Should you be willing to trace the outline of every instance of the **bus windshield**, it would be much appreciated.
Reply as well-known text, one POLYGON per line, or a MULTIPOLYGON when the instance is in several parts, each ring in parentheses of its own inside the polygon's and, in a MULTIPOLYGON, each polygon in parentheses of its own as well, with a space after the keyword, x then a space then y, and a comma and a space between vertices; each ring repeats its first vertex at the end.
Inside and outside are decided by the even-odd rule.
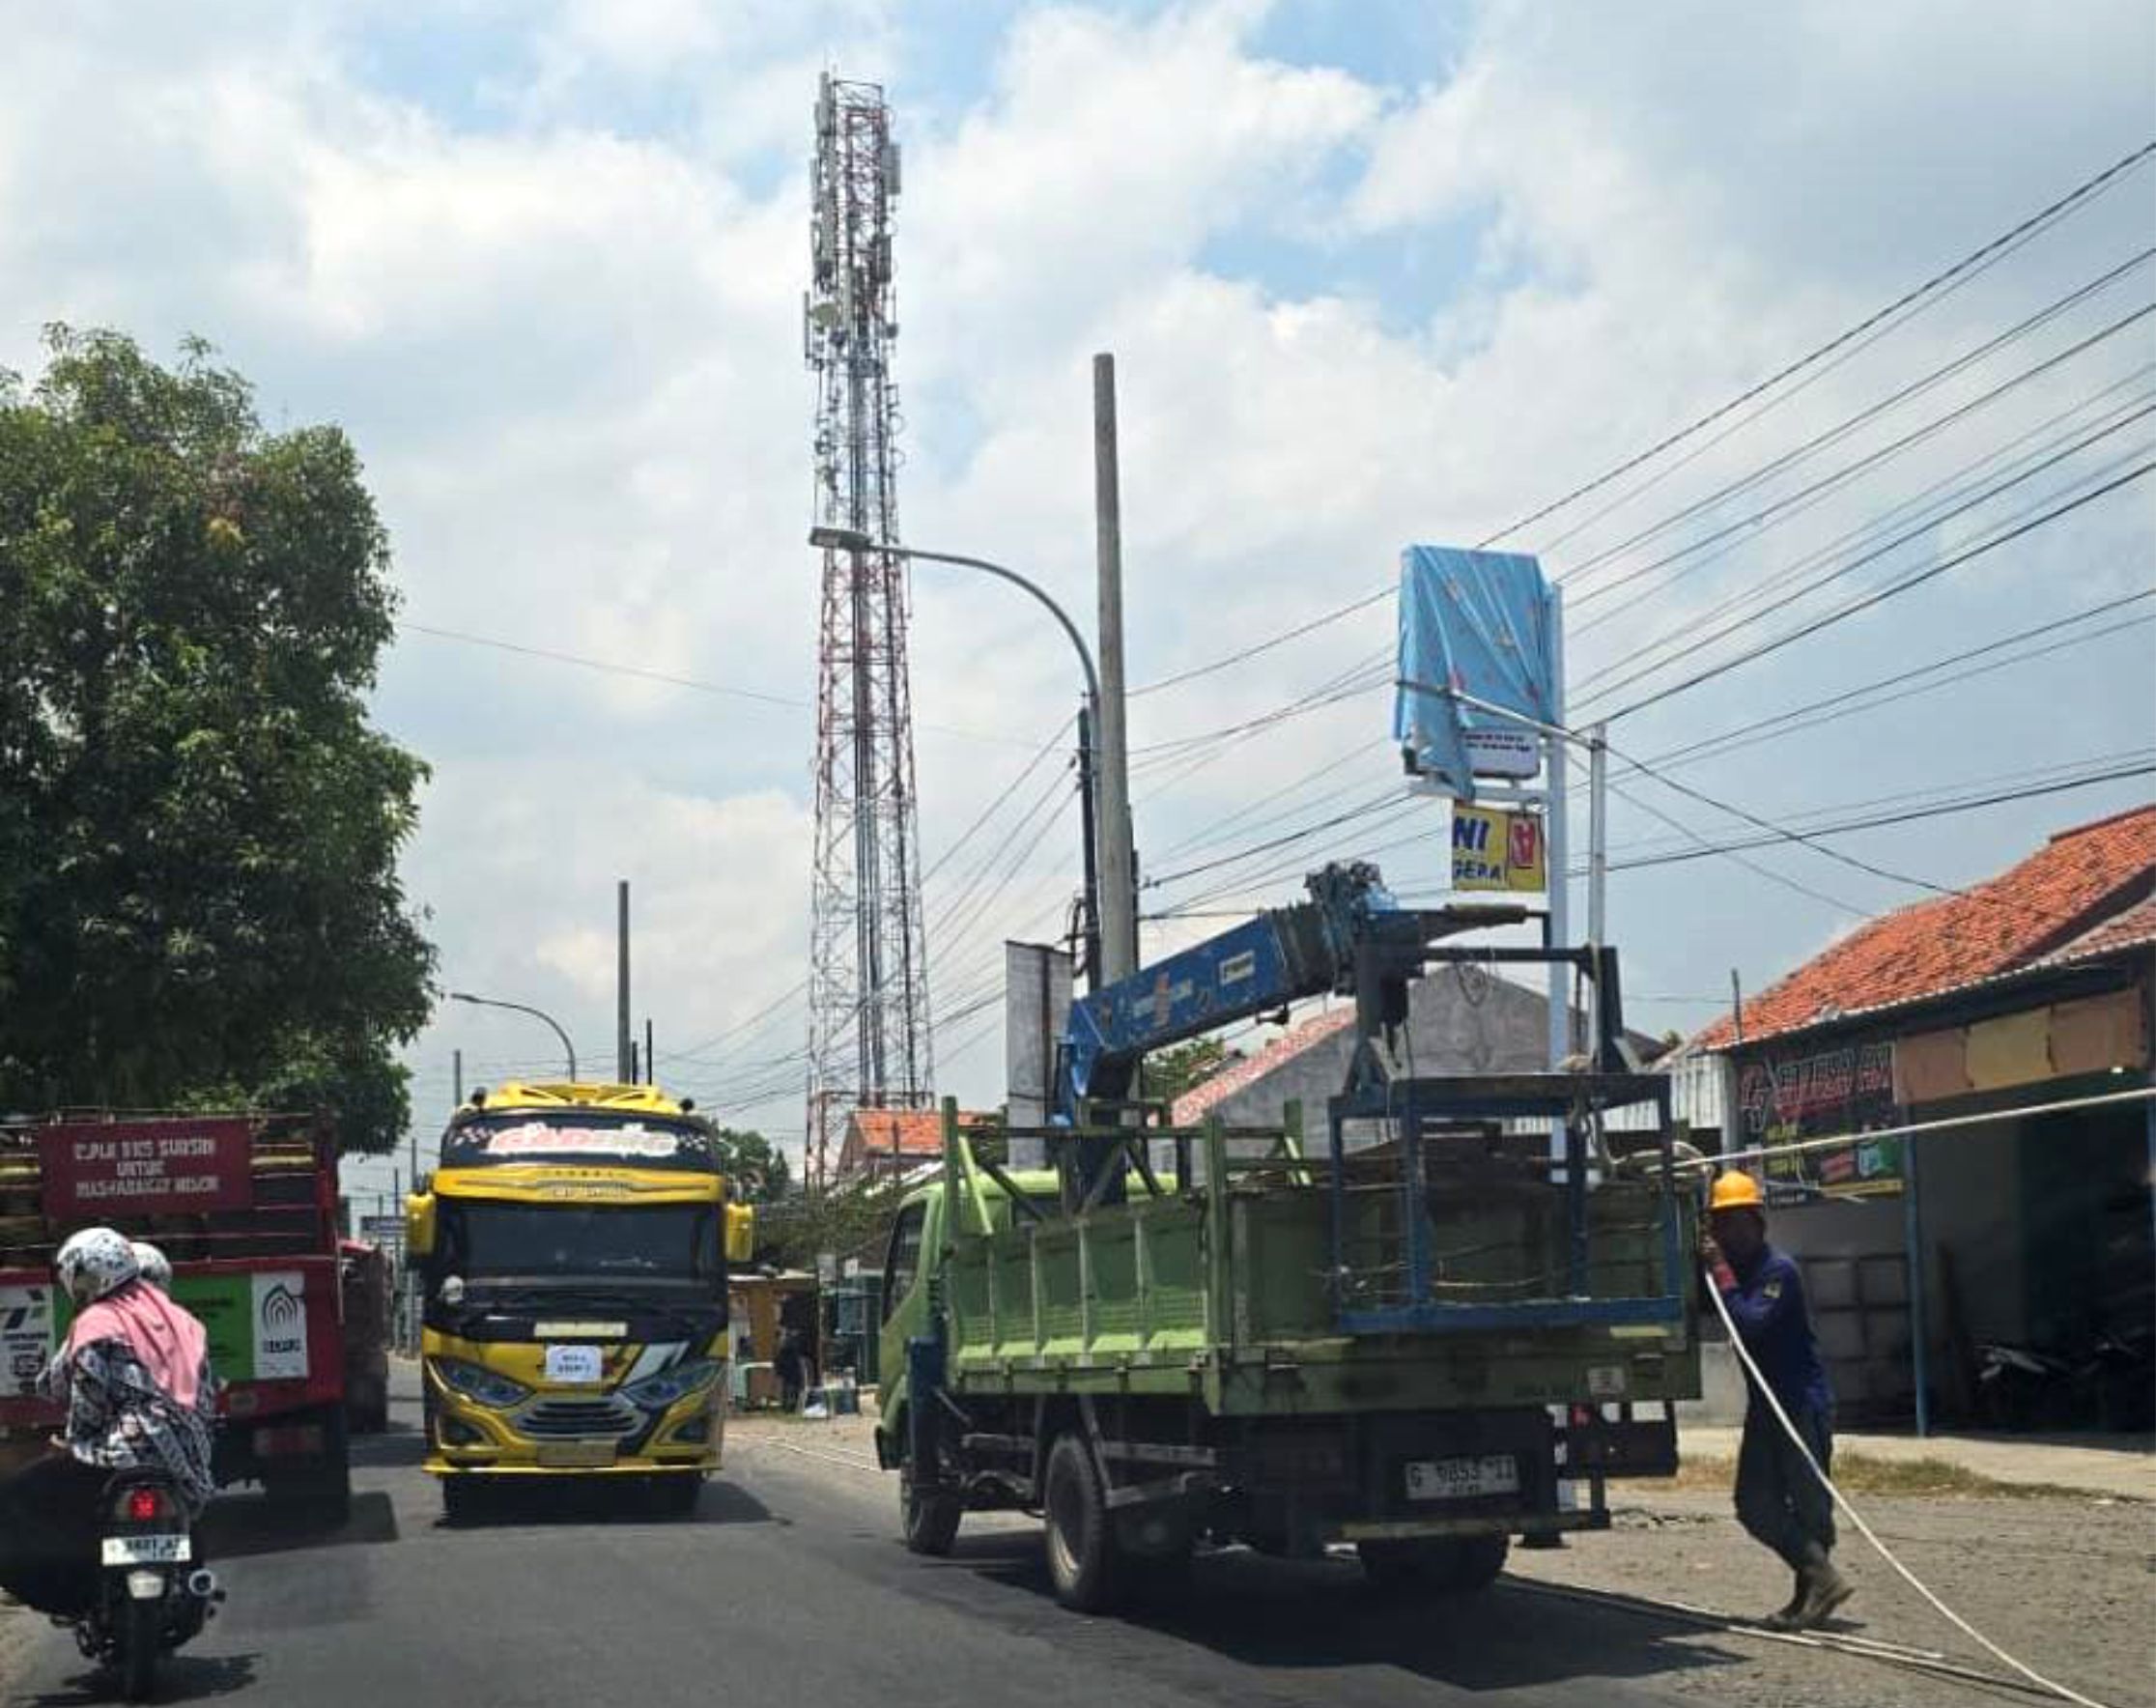
POLYGON ((715 1285, 722 1273, 717 1206, 610 1207, 475 1203, 444 1206, 444 1254, 449 1270, 474 1280, 608 1279, 715 1285))

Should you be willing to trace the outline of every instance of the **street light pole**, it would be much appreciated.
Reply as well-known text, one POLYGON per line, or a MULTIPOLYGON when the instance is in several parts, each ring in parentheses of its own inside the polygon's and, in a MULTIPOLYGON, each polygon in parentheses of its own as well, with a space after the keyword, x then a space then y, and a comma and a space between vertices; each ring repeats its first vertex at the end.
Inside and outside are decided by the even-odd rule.
MULTIPOLYGON (((808 543, 818 549, 880 554, 892 557, 938 562, 978 570, 1019 587, 1046 609, 1062 628, 1077 655, 1086 683, 1085 728, 1080 745, 1091 765, 1086 799, 1096 841, 1113 833, 1100 816, 1100 742, 1102 703, 1100 680, 1092 653, 1079 630, 1060 605, 1035 582, 1006 566, 983 558, 875 541, 862 530, 821 526, 810 528, 808 543)), ((1099 931, 1102 918, 1101 897, 1091 884, 1086 901, 1092 929, 1099 931)), ((1089 849, 1089 864, 1102 873, 1116 869, 1098 847, 1089 849)), ((1135 896, 1127 897, 1127 913, 1135 915, 1135 896)), ((1128 872, 1127 858, 1121 868, 1128 872)))
POLYGON ((540 1020, 550 1027, 560 1041, 566 1057, 569 1081, 576 1082, 579 1076, 574 1047, 566 1032, 551 1015, 532 1006, 463 992, 447 992, 449 1000, 475 1006, 491 1007, 527 1014, 540 1020))

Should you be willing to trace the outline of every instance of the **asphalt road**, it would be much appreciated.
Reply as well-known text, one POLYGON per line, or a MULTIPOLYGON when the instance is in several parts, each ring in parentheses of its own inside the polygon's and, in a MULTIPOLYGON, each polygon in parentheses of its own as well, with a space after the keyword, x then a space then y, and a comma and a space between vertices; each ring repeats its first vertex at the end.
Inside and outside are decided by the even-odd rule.
MULTIPOLYGON (((391 1435, 364 1443, 353 1523, 333 1535, 293 1532, 252 1497, 230 1498, 213 1512, 212 1552, 232 1593, 224 1616, 171 1665, 164 1700, 370 1708, 723 1704, 946 1708, 949 1703, 1132 1708, 1198 1704, 1554 1704, 1668 1702, 1657 1680, 1716 1662, 1635 1617, 1561 1606, 1502 1585, 1460 1605, 1387 1606, 1367 1594, 1352 1564, 1291 1565, 1232 1552, 1204 1561, 1188 1600, 1139 1622, 1068 1615, 1050 1597, 1035 1530, 1008 1521, 973 1523, 949 1561, 916 1560, 894 1541, 891 1480, 776 1442, 814 1442, 812 1428, 729 1444, 729 1466, 689 1521, 616 1516, 604 1508, 519 1511, 478 1528, 445 1528, 436 1489, 416 1468, 415 1406, 406 1399, 391 1435)), ((105 1683, 59 1634, 40 1634, 6 1699, 7 1708, 54 1708, 106 1699, 105 1683)))

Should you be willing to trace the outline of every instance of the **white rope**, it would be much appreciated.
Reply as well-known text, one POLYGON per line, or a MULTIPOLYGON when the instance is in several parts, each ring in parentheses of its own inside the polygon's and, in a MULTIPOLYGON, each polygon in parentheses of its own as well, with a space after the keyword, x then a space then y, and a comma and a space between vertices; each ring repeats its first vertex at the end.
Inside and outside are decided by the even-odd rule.
POLYGON ((1740 1160, 1800 1153, 1815 1150, 1841 1148, 1869 1141, 1915 1135, 2054 1113, 2156 1099, 2156 1087, 2143 1087, 2138 1090, 2081 1097, 1869 1130, 1749 1148, 1680 1162, 1679 1167, 1715 1166, 1740 1160))
POLYGON ((1711 1276, 1706 1290, 1721 1319, 1730 1340, 1757 1393, 1766 1399, 1775 1417, 1834 1503, 1887 1563, 1948 1621, 1998 1659, 2056 1697, 2087 1708, 2105 1708, 2100 1703, 2040 1674, 1975 1629, 1913 1574, 1878 1537, 1820 1466, 1746 1349, 1717 1287, 1713 1286, 1711 1276))

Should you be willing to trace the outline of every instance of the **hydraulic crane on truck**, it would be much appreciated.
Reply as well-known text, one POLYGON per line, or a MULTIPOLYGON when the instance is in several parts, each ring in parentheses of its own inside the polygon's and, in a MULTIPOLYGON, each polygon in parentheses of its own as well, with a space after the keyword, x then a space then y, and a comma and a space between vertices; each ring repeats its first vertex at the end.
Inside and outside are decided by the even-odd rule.
MULTIPOLYGON (((1401 1183, 1406 1210, 1423 1197, 1423 1133, 1471 1123, 1546 1120, 1564 1137, 1551 1173, 1565 1183, 1571 1233, 1565 1300, 1543 1303, 1445 1303, 1434 1297, 1426 1218, 1407 1210, 1406 1281, 1381 1304, 1356 1304, 1344 1213, 1334 1216, 1342 1328, 1382 1334, 1419 1327, 1535 1326, 1549 1322, 1649 1324, 1675 1322, 1684 1308, 1678 1288, 1650 1297, 1587 1301, 1589 1177, 1603 1161, 1602 1115, 1626 1105, 1656 1104, 1665 1161, 1670 1128, 1667 1080, 1634 1071, 1626 1052, 1616 954, 1609 946, 1563 947, 1547 942, 1547 917, 1517 904, 1454 904, 1434 909, 1404 908, 1387 893, 1377 867, 1362 862, 1327 865, 1305 879, 1310 898, 1256 917, 1073 1001, 1059 1051, 1053 1119, 1060 1124, 1093 1130, 1144 1118, 1132 1095, 1146 1054, 1327 992, 1354 998, 1355 1045, 1346 1083, 1327 1107, 1330 1145, 1336 1164, 1345 1163, 1350 1125, 1381 1122, 1403 1135, 1401 1183), (1403 1047, 1410 983, 1433 965, 1568 964, 1594 988, 1594 1037, 1577 1072, 1417 1077, 1403 1047), (1462 947, 1445 939, 1538 920, 1544 925, 1542 945, 1462 947)), ((1065 1207, 1072 1210, 1120 1201, 1127 1163, 1145 1167, 1143 1146, 1089 1137, 1058 1149, 1065 1207)), ((1665 1254, 1670 1275, 1681 1267, 1673 1248, 1665 1254)), ((1348 1170, 1333 1168, 1336 1195, 1348 1170)))

